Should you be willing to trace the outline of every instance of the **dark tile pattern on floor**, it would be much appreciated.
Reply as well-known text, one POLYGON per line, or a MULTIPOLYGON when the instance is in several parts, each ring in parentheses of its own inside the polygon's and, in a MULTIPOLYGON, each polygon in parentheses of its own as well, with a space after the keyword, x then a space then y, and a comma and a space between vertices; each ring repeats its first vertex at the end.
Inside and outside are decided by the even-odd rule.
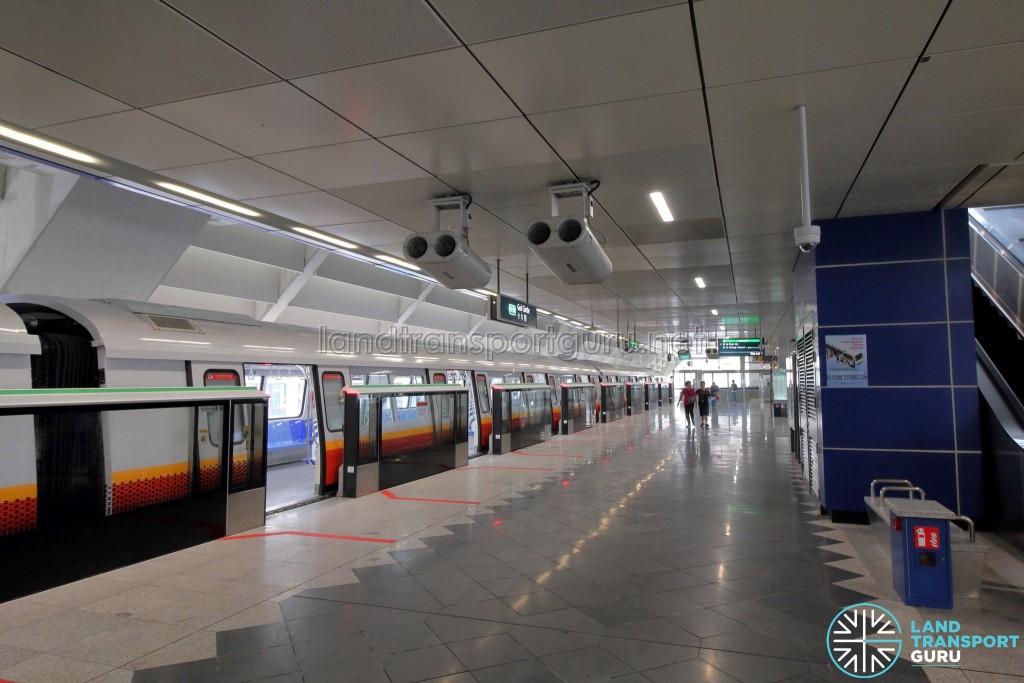
MULTIPOLYGON (((189 680, 237 682, 277 677, 283 681, 560 681, 699 681, 761 683, 782 680, 845 680, 831 667, 823 646, 826 627, 834 613, 866 597, 833 584, 857 575, 824 564, 840 557, 827 549, 835 542, 822 536, 788 446, 788 437, 758 411, 734 408, 736 415, 721 411, 714 428, 697 434, 679 423, 653 414, 619 422, 576 461, 570 474, 550 477, 483 511, 444 527, 449 533, 420 539, 425 547, 390 552, 396 563, 353 569, 359 583, 307 590, 282 602, 283 623, 218 633, 216 658, 135 672, 134 683, 189 680)), ((902 662, 891 672, 902 680, 927 680, 922 672, 902 662)))

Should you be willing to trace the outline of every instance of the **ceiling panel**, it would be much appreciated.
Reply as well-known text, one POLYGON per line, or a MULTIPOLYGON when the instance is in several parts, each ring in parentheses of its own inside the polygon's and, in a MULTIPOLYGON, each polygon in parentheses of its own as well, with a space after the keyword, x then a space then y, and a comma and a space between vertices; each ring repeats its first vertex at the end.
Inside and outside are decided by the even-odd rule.
POLYGON ((313 189, 309 185, 248 159, 234 159, 229 161, 191 166, 186 166, 161 170, 162 175, 229 198, 240 200, 306 192, 313 189))
POLYGON ((294 80, 294 84, 374 136, 379 137, 517 116, 519 112, 508 98, 466 50, 459 48, 378 63, 294 80))
POLYGON ((40 128, 39 130, 60 140, 72 143, 128 163, 150 170, 210 162, 235 158, 238 154, 141 111, 133 110, 40 128))
POLYGON ((904 0, 897 2, 874 0, 863 2, 820 2, 816 0, 732 0, 728 2, 699 2, 694 5, 697 27, 701 40, 702 60, 706 82, 709 87, 870 63, 918 57, 946 5, 946 0, 904 0))
POLYGON ((380 217, 357 207, 338 197, 321 191, 317 192, 277 196, 249 201, 248 204, 277 214, 310 226, 319 226, 376 221, 380 217))
POLYGON ((858 204, 849 203, 844 205, 838 217, 867 216, 932 210, 937 202, 932 198, 924 198, 922 199, 914 199, 896 200, 884 202, 874 202, 858 204))
POLYGON ((256 157, 258 161, 322 189, 328 189, 373 184, 427 177, 428 173, 375 140, 366 140, 336 145, 298 150, 256 157))
POLYGON ((287 83, 280 82, 148 108, 148 112, 245 155, 254 155, 366 139, 366 135, 336 114, 287 83))
POLYGON ((848 127, 871 123, 881 123, 886 119, 916 60, 906 59, 741 83, 709 89, 707 94, 715 140, 720 141, 792 133, 799 130, 799 115, 795 107, 802 104, 806 106, 808 130, 817 130, 848 127))
POLYGON ((700 81, 687 6, 675 6, 475 45, 471 49, 521 108, 528 114, 698 89, 700 81))
POLYGON ((594 193, 602 201, 607 197, 648 197, 649 193, 657 189, 665 192, 715 187, 715 176, 710 144, 677 148, 673 148, 580 160, 569 160, 569 164, 581 178, 602 180, 602 187, 594 193))
POLYGON ((975 163, 960 163, 865 172, 861 173, 847 200, 850 204, 928 198, 932 199, 937 196, 942 198, 959 183, 975 168, 975 163))
MULTIPOLYGON (((661 191, 675 221, 661 224, 670 228, 674 224, 690 225, 699 223, 704 225, 708 221, 716 221, 720 224, 721 208, 717 188, 704 188, 693 190, 668 190, 656 185, 651 189, 661 191)), ((625 226, 647 225, 662 221, 648 193, 633 195, 600 195, 600 202, 612 216, 621 224, 625 226)))
POLYGON ((127 105, 113 98, 108 97, 76 82, 0 49, 0 81, 3 85, 3 96, 0 100, 0 119, 28 128, 34 128, 111 113, 127 109, 127 105))
POLYGON ((325 2, 321 0, 291 0, 284 2, 210 2, 206 0, 166 0, 172 5, 198 23, 284 78, 292 78, 453 47, 459 44, 425 3, 406 0, 347 0, 343 2, 325 2))
POLYGON ((5 3, 0 30, 0 43, 8 50, 103 93, 135 106, 145 106, 278 80, 275 76, 230 46, 160 2, 81 2, 77 0, 52 0, 48 2, 5 3))
MULTIPOLYGON (((574 180, 571 173, 564 163, 560 162, 548 163, 491 170, 473 173, 442 175, 442 180, 461 191, 471 194, 475 200, 493 210, 506 207, 514 207, 538 204, 550 200, 547 188, 551 184, 574 180)), ((546 207, 540 215, 551 214, 546 207)))
POLYGON ((409 180, 332 189, 328 192, 344 199, 357 206, 393 221, 408 217, 432 215, 429 200, 435 197, 453 193, 452 188, 432 177, 409 180))
POLYGON ((1024 4, 1016 0, 973 0, 966 2, 958 0, 952 3, 929 46, 929 52, 933 55, 940 52, 962 50, 976 47, 1024 41, 1024 4))
POLYGON ((1002 162, 1013 159, 1024 150, 1024 107, 1013 108, 891 122, 887 125, 866 165, 864 170, 883 170, 936 164, 1002 162))
POLYGON ((781 249, 795 248, 793 232, 791 230, 782 233, 762 234, 756 236, 730 237, 729 242, 729 250, 734 254, 738 252, 760 252, 781 249))
POLYGON ((724 238, 723 224, 720 218, 687 220, 627 225, 623 226, 624 231, 634 243, 640 245, 659 244, 670 240, 677 243, 699 240, 710 240, 724 238))
POLYGON ((1013 44, 934 55, 927 62, 920 64, 893 114, 893 121, 961 113, 973 111, 1024 106, 1024 70, 1018 67, 1024 63, 1024 41, 1013 44))
POLYGON ((702 94, 700 90, 569 109, 533 115, 529 118, 563 159, 582 159, 664 148, 704 144, 709 140, 702 94))
POLYGON ((671 268, 714 266, 723 265, 728 266, 730 262, 729 254, 725 251, 710 253, 690 252, 684 251, 665 256, 659 251, 652 249, 646 253, 653 266, 658 269, 671 268))
POLYGON ((482 3, 477 0, 434 0, 434 5, 463 41, 472 44, 520 34, 530 33, 673 4, 681 4, 679 0, 631 0, 627 3, 617 0, 560 0, 554 3, 549 0, 519 0, 513 3, 490 2, 482 3))
POLYGON ((383 142, 404 156, 436 175, 450 175, 471 173, 491 169, 556 162, 557 157, 524 119, 518 117, 508 119, 458 126, 384 138, 383 142))

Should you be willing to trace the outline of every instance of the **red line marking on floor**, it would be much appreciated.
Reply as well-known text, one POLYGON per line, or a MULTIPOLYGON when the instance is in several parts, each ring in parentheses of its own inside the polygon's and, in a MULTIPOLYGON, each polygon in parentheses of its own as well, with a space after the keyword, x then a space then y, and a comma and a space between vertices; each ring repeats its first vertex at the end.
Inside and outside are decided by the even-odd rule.
POLYGON ((387 490, 383 490, 379 493, 390 499, 395 500, 422 502, 444 503, 455 504, 476 505, 480 504, 480 501, 456 500, 409 497, 398 496, 387 490))
POLYGON ((258 538, 283 535, 291 535, 309 537, 368 542, 387 544, 396 542, 396 539, 389 539, 369 537, 303 532, 297 531, 283 531, 279 532, 272 532, 238 535, 225 537, 219 540, 236 540, 258 538))
POLYGON ((466 470, 487 469, 512 470, 544 471, 553 471, 553 468, 531 467, 522 467, 500 466, 476 466, 470 467, 460 468, 460 471, 466 470))

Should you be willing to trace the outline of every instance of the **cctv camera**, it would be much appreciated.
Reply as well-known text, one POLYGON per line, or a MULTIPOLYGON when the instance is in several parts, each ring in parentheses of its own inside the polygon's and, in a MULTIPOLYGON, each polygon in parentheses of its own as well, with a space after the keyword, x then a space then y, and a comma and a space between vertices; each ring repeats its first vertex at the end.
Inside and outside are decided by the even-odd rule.
POLYGON ((814 225, 804 225, 794 229, 795 242, 801 252, 807 253, 814 249, 821 241, 821 230, 820 226, 814 225))

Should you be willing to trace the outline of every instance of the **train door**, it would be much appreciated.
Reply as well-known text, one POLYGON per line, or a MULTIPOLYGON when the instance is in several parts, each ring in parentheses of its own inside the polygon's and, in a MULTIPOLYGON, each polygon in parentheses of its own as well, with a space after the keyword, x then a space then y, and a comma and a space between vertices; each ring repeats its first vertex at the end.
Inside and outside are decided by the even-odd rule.
POLYGON ((481 451, 486 452, 489 448, 489 440, 492 429, 492 421, 490 395, 490 383, 486 374, 479 372, 475 374, 475 385, 477 397, 479 403, 481 427, 479 441, 481 451))
POLYGON ((319 446, 317 413, 312 368, 304 365, 266 363, 262 364, 243 364, 245 385, 260 389, 269 395, 268 407, 267 484, 267 511, 275 511, 317 498, 319 488, 318 459, 312 451, 319 446))
MULTIPOLYGON (((264 435, 252 429, 253 419, 250 406, 235 406, 232 415, 225 417, 221 406, 201 406, 195 413, 195 444, 190 469, 194 490, 201 492, 214 492, 226 485, 227 501, 227 534, 235 533, 235 529, 250 529, 264 524, 266 509, 266 460, 264 452, 264 435), (226 439, 229 445, 228 471, 224 473, 221 458, 221 449, 226 439)), ((236 363, 200 363, 188 362, 187 367, 188 386, 205 387, 223 387, 242 386, 244 367, 236 363)))
POLYGON ((434 373, 434 383, 443 383, 466 387, 468 390, 468 457, 472 458, 482 453, 484 449, 480 439, 482 433, 481 412, 478 407, 479 401, 474 385, 472 371, 464 370, 448 370, 443 373, 434 373))
POLYGON ((320 494, 339 488, 339 470, 343 463, 344 447, 344 404, 342 390, 346 385, 349 369, 338 367, 322 367, 318 367, 319 379, 317 389, 320 393, 321 399, 318 404, 323 410, 318 419, 319 426, 318 435, 319 446, 316 461, 318 478, 321 483, 320 494))

